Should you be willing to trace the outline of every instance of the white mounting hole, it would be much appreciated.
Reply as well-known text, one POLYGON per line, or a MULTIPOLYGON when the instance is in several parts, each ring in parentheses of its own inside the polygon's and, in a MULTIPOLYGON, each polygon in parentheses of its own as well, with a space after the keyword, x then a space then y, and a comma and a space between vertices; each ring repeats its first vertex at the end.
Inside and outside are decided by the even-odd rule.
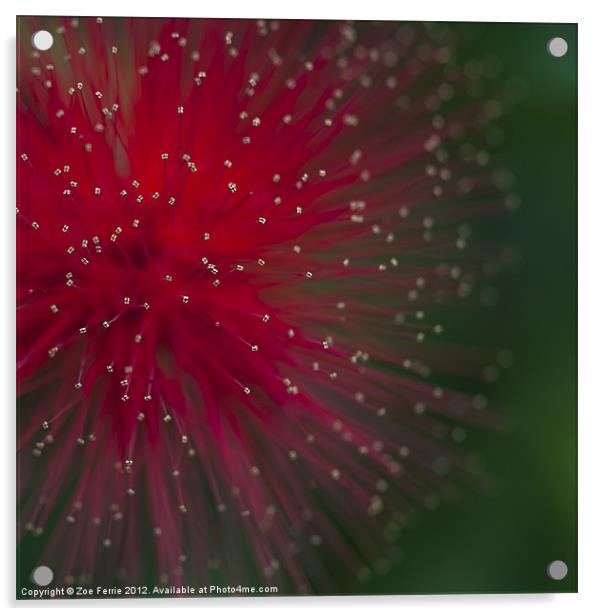
POLYGON ((554 37, 548 41, 547 46, 548 52, 554 57, 558 58, 562 57, 567 54, 568 48, 568 43, 564 38, 560 37, 554 37))
POLYGON ((40 51, 44 51, 48 50, 52 46, 54 41, 51 33, 45 30, 39 30, 34 33, 31 40, 32 44, 35 49, 40 51))
POLYGON ((53 571, 47 566, 42 565, 35 568, 32 573, 32 577, 34 582, 39 586, 48 586, 52 581, 54 577, 53 571))
POLYGON ((554 580, 558 581, 563 579, 567 576, 568 572, 568 566, 564 561, 558 560, 550 562, 547 568, 547 572, 549 577, 554 580))

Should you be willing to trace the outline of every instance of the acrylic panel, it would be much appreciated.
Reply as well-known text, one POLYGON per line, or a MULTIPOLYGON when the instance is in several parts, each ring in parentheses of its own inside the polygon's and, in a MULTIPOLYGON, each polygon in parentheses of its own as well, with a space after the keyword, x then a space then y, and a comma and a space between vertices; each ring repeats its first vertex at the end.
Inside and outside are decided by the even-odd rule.
POLYGON ((516 24, 23 16, 17 19, 17 595, 18 599, 444 593, 575 592, 577 588, 576 502, 576 164, 577 27, 570 24, 516 24))

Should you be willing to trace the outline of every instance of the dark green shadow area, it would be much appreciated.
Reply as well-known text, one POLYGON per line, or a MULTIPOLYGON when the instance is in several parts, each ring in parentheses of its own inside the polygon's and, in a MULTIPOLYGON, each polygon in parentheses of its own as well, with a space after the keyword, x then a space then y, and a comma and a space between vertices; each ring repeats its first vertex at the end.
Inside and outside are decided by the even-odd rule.
POLYGON ((347 587, 349 593, 456 593, 577 592, 577 25, 558 24, 471 24, 462 26, 473 37, 466 57, 499 56, 504 77, 518 77, 526 86, 524 97, 501 123, 507 137, 497 154, 513 172, 522 201, 521 209, 514 214, 510 231, 523 256, 519 269, 499 284, 502 299, 486 319, 490 327, 474 327, 474 322, 455 323, 453 337, 458 340, 475 339, 475 329, 485 345, 488 339, 514 351, 516 363, 496 384, 494 396, 502 402, 516 423, 507 435, 470 434, 467 446, 485 452, 487 468, 500 482, 496 495, 470 497, 460 509, 447 506, 423 517, 420 527, 401 534, 404 559, 386 575, 347 587), (568 41, 569 51, 563 58, 548 55, 546 43, 557 35, 568 41), (545 571, 552 560, 564 560, 568 566, 568 574, 562 582, 550 579, 545 571))

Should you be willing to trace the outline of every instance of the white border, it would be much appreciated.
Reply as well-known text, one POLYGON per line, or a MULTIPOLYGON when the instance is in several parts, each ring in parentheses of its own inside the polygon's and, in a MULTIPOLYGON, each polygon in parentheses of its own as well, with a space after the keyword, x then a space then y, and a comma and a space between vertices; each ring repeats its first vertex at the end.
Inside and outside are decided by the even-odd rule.
POLYGON ((12 608, 29 610, 74 608, 80 610, 96 608, 129 611, 172 608, 255 612, 268 610, 315 611, 322 613, 337 608, 354 614, 377 608, 380 614, 398 614, 403 610, 418 610, 423 614, 445 613, 450 616, 472 614, 559 614, 588 612, 601 603, 596 591, 601 570, 602 520, 598 450, 602 433, 602 412, 599 393, 602 308, 600 285, 602 206, 598 181, 602 122, 600 108, 602 100, 600 39, 601 9, 586 0, 536 2, 525 0, 505 0, 501 2, 484 2, 480 0, 430 0, 426 2, 407 2, 379 0, 357 2, 306 0, 294 3, 259 0, 251 2, 235 1, 205 4, 195 0, 143 4, 124 0, 103 0, 92 6, 98 11, 91 13, 82 2, 56 0, 52 2, 7 0, 1 9, 3 71, 0 81, 3 90, 0 117, 3 123, 0 168, 3 192, 0 285, 2 292, 1 380, 5 403, 2 408, 2 459, 4 463, 0 477, 2 548, 0 564, 0 586, 3 603, 12 608), (579 321, 579 400, 580 418, 579 441, 579 595, 434 596, 238 599, 130 601, 119 600, 35 603, 14 601, 14 409, 14 229, 15 125, 14 118, 15 14, 50 14, 69 15, 219 16, 248 17, 381 19, 475 21, 578 22, 579 26, 579 321))

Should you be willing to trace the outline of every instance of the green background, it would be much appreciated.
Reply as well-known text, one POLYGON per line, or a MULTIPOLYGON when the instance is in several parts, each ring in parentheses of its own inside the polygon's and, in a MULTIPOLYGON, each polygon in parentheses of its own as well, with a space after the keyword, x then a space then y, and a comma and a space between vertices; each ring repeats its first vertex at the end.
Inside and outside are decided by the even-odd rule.
MULTIPOLYGON (((497 154, 514 173, 522 204, 503 233, 510 234, 522 252, 521 266, 499 284, 502 299, 486 319, 492 331, 479 327, 483 339, 493 338, 515 353, 515 364, 496 385, 491 395, 503 403, 514 424, 507 434, 469 434, 468 446, 486 452, 487 470, 499 480, 495 494, 473 496, 464 507, 444 506, 422 518, 420 526, 401 534, 402 560, 389 573, 360 586, 363 593, 577 592, 577 26, 573 24, 507 24, 458 24, 472 39, 464 51, 470 57, 495 55, 501 60, 503 76, 519 78, 526 87, 522 99, 500 123, 507 137, 497 154), (547 54, 547 41, 559 35, 568 42, 569 52, 560 59, 547 54), (569 575, 560 582, 547 577, 547 564, 556 559, 566 561, 569 575)), ((453 338, 464 340, 476 330, 472 321, 456 324, 453 338)))

